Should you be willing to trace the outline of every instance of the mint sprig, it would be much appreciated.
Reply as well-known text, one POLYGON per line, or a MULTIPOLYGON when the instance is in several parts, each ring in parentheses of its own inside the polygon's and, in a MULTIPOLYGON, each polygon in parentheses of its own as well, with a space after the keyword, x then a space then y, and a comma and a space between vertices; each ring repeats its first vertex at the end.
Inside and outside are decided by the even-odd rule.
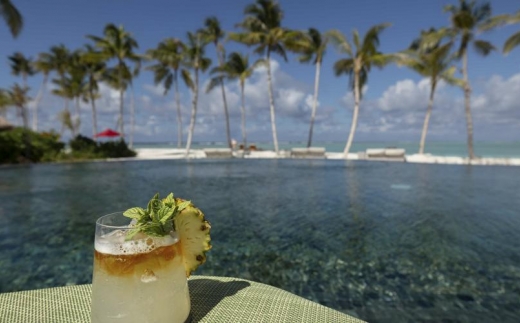
POLYGON ((168 235, 173 230, 175 230, 174 218, 192 202, 188 201, 177 202, 172 192, 165 199, 161 200, 159 197, 159 193, 156 193, 148 203, 147 208, 134 207, 127 210, 122 214, 125 216, 135 220, 132 229, 126 234, 126 240, 129 240, 138 233, 141 232, 147 235, 152 236, 160 237, 168 235))

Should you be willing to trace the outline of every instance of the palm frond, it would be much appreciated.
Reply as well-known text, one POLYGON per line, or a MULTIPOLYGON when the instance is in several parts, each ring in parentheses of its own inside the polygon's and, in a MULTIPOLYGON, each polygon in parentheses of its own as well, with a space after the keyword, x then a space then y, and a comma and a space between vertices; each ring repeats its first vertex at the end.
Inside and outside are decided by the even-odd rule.
POLYGON ((221 84, 222 80, 223 79, 219 76, 220 77, 215 77, 210 79, 210 81, 207 86, 206 89, 206 93, 208 93, 213 90, 213 89, 221 84))
POLYGON ((472 44, 474 44, 474 48, 477 53, 483 56, 486 56, 490 54, 490 52, 496 49, 490 42, 481 40, 477 40, 472 44))
POLYGON ((447 83, 451 85, 460 87, 462 88, 464 84, 464 80, 455 77, 456 68, 457 67, 453 66, 444 71, 438 76, 447 83))
POLYGON ((0 15, 4 20, 6 22, 13 37, 17 37, 21 31, 24 23, 23 18, 18 9, 14 6, 10 0, 0 0, 0 15))
POLYGON ((353 52, 350 44, 347 39, 345 35, 338 30, 331 30, 325 33, 326 36, 336 48, 340 53, 345 53, 349 55, 349 56, 353 56, 353 52))
POLYGON ((507 39, 503 47, 503 51, 506 55, 508 53, 515 48, 520 44, 520 32, 518 32, 514 34, 507 39))
POLYGON ((185 84, 190 90, 194 91, 195 87, 195 85, 192 79, 191 75, 189 71, 185 69, 182 69, 181 72, 181 77, 185 84))
POLYGON ((350 58, 345 58, 347 59, 341 59, 335 62, 333 66, 333 69, 336 76, 339 76, 343 74, 347 74, 348 75, 353 71, 354 67, 354 59, 350 58))
POLYGON ((488 31, 495 28, 503 26, 510 23, 511 17, 511 15, 507 14, 503 14, 492 17, 479 26, 479 30, 482 31, 488 31))

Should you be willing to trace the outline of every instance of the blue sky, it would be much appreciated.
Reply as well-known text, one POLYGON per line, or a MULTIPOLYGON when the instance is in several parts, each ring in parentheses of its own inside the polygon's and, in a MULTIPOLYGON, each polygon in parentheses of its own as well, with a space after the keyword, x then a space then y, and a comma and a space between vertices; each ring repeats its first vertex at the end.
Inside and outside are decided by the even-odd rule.
MULTIPOLYGON (((242 20, 244 7, 253 1, 221 0, 168 1, 116 0, 65 1, 51 0, 44 1, 14 0, 15 4, 23 14, 25 21, 24 29, 17 39, 12 38, 4 24, 0 24, 0 87, 8 87, 19 80, 10 74, 7 57, 18 50, 31 57, 61 42, 73 50, 87 43, 86 34, 101 35, 104 26, 108 23, 122 24, 137 39, 142 53, 167 37, 184 38, 186 33, 202 27, 205 17, 216 15, 226 31, 234 31, 234 25, 242 20)), ((393 25, 382 33, 380 50, 384 52, 395 52, 406 48, 422 29, 446 26, 450 17, 441 10, 444 6, 458 1, 438 0, 427 1, 405 0, 385 1, 381 0, 351 1, 338 0, 300 1, 281 0, 280 4, 285 14, 283 26, 294 29, 305 29, 313 27, 323 31, 338 29, 349 37, 354 27, 363 33, 374 24, 389 22, 393 25)), ((428 96, 428 82, 409 70, 390 65, 382 71, 374 70, 370 75, 361 109, 359 124, 356 140, 369 141, 395 140, 414 141, 419 139, 428 96)), ((505 56, 497 52, 486 58, 469 54, 470 79, 474 88, 473 103, 476 141, 520 141, 520 48, 505 56)), ((278 134, 280 141, 306 140, 310 115, 310 99, 313 92, 314 66, 298 64, 294 55, 289 55, 289 62, 283 62, 280 57, 273 57, 278 134)), ((349 132, 352 110, 352 99, 346 77, 336 78, 332 71, 332 64, 341 57, 331 46, 324 60, 321 77, 315 141, 345 141, 349 132)), ((173 96, 162 96, 162 88, 154 86, 151 73, 144 70, 135 82, 136 141, 176 141, 176 127, 173 96)), ((465 141, 465 126, 462 91, 441 85, 437 93, 428 140, 465 141)), ((248 135, 251 141, 271 141, 265 70, 258 70, 246 86, 248 135)), ((201 95, 194 141, 225 141, 223 112, 219 92, 201 95)), ((103 98, 98 101, 100 129, 115 127, 117 115, 117 93, 102 85, 103 98)), ((63 101, 47 92, 41 104, 40 130, 60 129, 55 115, 63 108, 63 101)), ((236 84, 231 83, 226 86, 230 103, 232 136, 240 140, 239 92, 236 84)), ((520 28, 517 24, 480 35, 501 48, 506 38, 520 28)), ((520 3, 508 0, 491 1, 494 14, 512 13, 520 9, 520 3)), ((82 134, 91 135, 90 106, 82 106, 82 134)), ((189 120, 190 93, 181 86, 185 131, 189 120)), ((35 97, 42 80, 41 75, 30 78, 31 95, 35 97)), ((251 52, 246 46, 226 43, 227 51, 251 52)), ((207 54, 215 60, 213 47, 209 45, 207 54)), ((8 115, 12 122, 19 122, 12 112, 8 115)), ((208 80, 204 75, 202 85, 208 80)), ((125 124, 130 118, 125 114, 125 124)), ((126 106, 130 99, 127 95, 126 106)))

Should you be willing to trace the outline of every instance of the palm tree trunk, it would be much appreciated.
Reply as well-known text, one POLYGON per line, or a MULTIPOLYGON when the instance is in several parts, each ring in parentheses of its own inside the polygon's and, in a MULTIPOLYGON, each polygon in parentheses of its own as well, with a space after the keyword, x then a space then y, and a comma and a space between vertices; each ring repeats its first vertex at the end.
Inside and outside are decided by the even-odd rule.
POLYGON ((81 122, 80 100, 78 96, 76 99, 75 107, 76 113, 74 120, 74 124, 73 125, 75 136, 79 134, 80 130, 81 122))
MULTIPOLYGON (((61 113, 69 112, 69 99, 67 98, 63 99, 65 100, 65 104, 64 111, 61 113)), ((63 135, 65 128, 65 123, 62 123, 62 126, 60 131, 60 135, 63 135)))
POLYGON ((20 106, 20 113, 22 120, 22 122, 24 129, 28 129, 29 127, 27 112, 27 108, 25 106, 21 105, 20 106))
POLYGON ((186 151, 186 158, 189 158, 189 153, 195 125, 197 108, 198 92, 198 69, 195 69, 195 79, 193 92, 192 107, 192 111, 191 115, 189 131, 187 140, 186 151))
POLYGON ((277 134, 275 116, 275 112, 274 101, 272 85, 271 69, 270 62, 270 51, 268 48, 267 53, 267 66, 268 88, 269 97, 270 109, 270 113, 272 130, 273 138, 273 142, 276 155, 280 154, 279 153, 277 134))
POLYGON ((242 138, 243 142, 244 152, 247 150, 247 146, 246 125, 246 119, 245 100, 244 89, 245 85, 243 80, 240 81, 241 91, 241 118, 242 138))
POLYGON ((467 129, 467 139, 468 153, 470 160, 475 158, 474 152, 473 141, 473 125, 470 105, 471 93, 471 88, 469 83, 467 67, 467 51, 464 51, 463 58, 463 68, 462 73, 463 71, 464 86, 465 106, 465 110, 467 129))
POLYGON ((38 111, 39 105, 43 96, 44 90, 45 90, 48 78, 48 74, 45 74, 44 77, 43 81, 35 100, 35 106, 34 110, 32 124, 33 122, 32 127, 34 131, 38 131, 38 111))
POLYGON ((129 141, 129 147, 132 148, 133 146, 133 139, 135 127, 135 108, 134 103, 135 105, 134 96, 134 90, 132 85, 131 90, 130 104, 131 114, 130 116, 131 120, 131 129, 129 141))
POLYGON ((354 95, 355 103, 351 127, 348 139, 344 151, 344 158, 346 159, 350 150, 353 140, 357 125, 358 118, 359 112, 360 94, 359 83, 359 68, 355 67, 354 84, 354 95))
MULTIPOLYGON (((228 148, 232 148, 232 145, 230 131, 229 116, 227 102, 224 84, 222 77, 220 80, 221 93, 222 91, 223 105, 224 110, 226 125, 226 132, 228 144, 228 148)), ((224 55, 222 48, 221 49, 216 41, 215 46, 217 51, 217 55, 219 62, 219 66, 223 66, 224 64, 224 59, 223 55, 224 55)))
POLYGON ((123 63, 121 59, 118 59, 118 78, 120 89, 120 96, 119 121, 118 119, 119 130, 121 137, 124 141, 124 122, 123 118, 124 108, 124 91, 122 69, 123 63))
POLYGON ((320 71, 321 65, 321 61, 317 61, 316 66, 315 80, 314 93, 313 104, 310 123, 309 137, 308 138, 307 148, 311 147, 312 141, 313 131, 313 127, 315 119, 316 112, 317 106, 317 101, 319 86, 320 71))
POLYGON ((97 120, 97 115, 95 101, 95 97, 91 87, 90 90, 90 95, 92 110, 92 125, 93 137, 97 142, 97 137, 94 136, 98 133, 97 120))
POLYGON ((230 148, 232 148, 231 138, 230 131, 229 116, 227 103, 225 91, 224 83, 222 79, 220 79, 220 85, 222 93, 223 100, 223 104, 226 122, 226 132, 228 144, 229 149, 230 148))
POLYGON ((122 87, 120 90, 120 96, 119 100, 120 100, 119 114, 118 123, 119 129, 118 129, 121 135, 121 137, 124 141, 124 130, 123 111, 124 90, 122 87))
POLYGON ((436 82, 435 80, 431 80, 432 84, 431 85, 431 89, 429 101, 427 110, 423 126, 421 137, 419 150, 419 154, 424 154, 424 150, 426 137, 427 132, 433 106, 435 89, 436 87, 436 82))
POLYGON ((177 70, 175 70, 174 82, 175 90, 175 98, 177 109, 177 123, 178 127, 177 142, 177 147, 181 149, 182 143, 182 120, 181 107, 178 86, 177 70))

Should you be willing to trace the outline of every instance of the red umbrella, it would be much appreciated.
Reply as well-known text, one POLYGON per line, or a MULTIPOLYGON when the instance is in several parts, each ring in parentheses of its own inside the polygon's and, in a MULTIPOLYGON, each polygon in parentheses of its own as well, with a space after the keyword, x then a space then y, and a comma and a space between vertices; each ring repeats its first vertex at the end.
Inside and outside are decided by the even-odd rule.
POLYGON ((107 129, 95 135, 96 138, 103 137, 117 137, 121 136, 120 133, 117 132, 111 129, 107 129))

